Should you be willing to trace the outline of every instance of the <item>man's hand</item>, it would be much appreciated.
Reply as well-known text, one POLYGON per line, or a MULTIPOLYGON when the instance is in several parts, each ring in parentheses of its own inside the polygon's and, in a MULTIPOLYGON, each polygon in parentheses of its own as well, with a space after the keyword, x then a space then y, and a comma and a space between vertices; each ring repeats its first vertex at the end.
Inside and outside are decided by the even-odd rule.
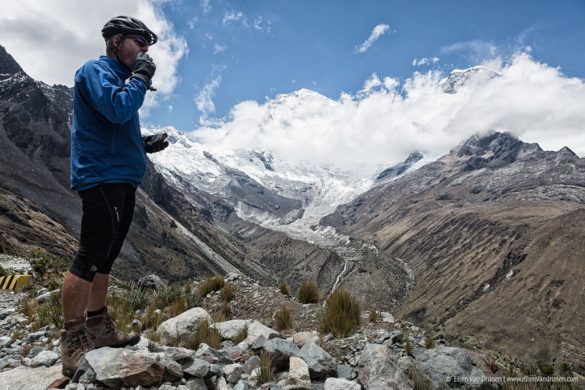
POLYGON ((156 70, 156 66, 154 62, 150 56, 144 52, 140 52, 137 56, 135 63, 132 77, 138 78, 142 80, 146 83, 149 88, 151 88, 152 84, 151 80, 154 75, 156 70))
POLYGON ((145 149, 147 153, 155 153, 163 150, 169 146, 169 142, 165 140, 168 136, 167 133, 159 133, 152 135, 142 137, 144 143, 145 149))

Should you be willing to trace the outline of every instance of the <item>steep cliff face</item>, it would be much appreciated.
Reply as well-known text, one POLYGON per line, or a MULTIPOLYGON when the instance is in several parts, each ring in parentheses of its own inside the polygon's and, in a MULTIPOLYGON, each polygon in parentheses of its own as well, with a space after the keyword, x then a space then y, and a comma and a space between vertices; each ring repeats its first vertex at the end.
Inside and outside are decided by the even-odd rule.
POLYGON ((415 289, 398 311, 399 315, 436 330, 477 340, 493 348, 541 359, 561 358, 585 366, 585 356, 581 347, 585 342, 585 332, 580 325, 585 321, 582 281, 585 276, 583 216, 585 212, 585 162, 567 148, 554 152, 543 151, 535 144, 526 144, 507 133, 494 133, 473 137, 452 150, 449 154, 391 183, 374 188, 322 220, 357 238, 370 238, 388 254, 404 259, 415 274, 415 289))

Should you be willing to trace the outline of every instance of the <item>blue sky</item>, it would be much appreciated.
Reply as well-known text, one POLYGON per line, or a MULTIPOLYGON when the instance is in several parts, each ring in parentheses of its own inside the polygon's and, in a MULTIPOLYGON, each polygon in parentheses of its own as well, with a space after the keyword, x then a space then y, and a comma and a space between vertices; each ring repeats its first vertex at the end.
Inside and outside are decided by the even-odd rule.
POLYGON ((179 62, 177 71, 183 81, 178 83, 169 102, 152 111, 148 121, 158 125, 171 124, 180 129, 189 130, 198 127, 201 113, 194 106, 194 97, 207 85, 216 81, 211 98, 215 108, 210 117, 226 117, 237 102, 250 99, 262 102, 268 97, 302 88, 309 88, 336 100, 342 91, 353 93, 360 89, 367 78, 373 73, 403 80, 412 76, 414 71, 424 72, 433 67, 448 72, 454 68, 467 68, 495 56, 510 57, 513 52, 529 47, 533 58, 559 68, 565 75, 585 78, 585 2, 580 0, 544 1, 309 1, 274 0, 268 1, 209 1, 209 2, 173 1, 161 4, 161 11, 173 24, 177 33, 186 39, 189 51, 179 62), (387 30, 362 54, 355 49, 368 38, 376 25, 388 25, 387 30), (428 65, 413 66, 413 59, 434 58, 439 60, 428 65))

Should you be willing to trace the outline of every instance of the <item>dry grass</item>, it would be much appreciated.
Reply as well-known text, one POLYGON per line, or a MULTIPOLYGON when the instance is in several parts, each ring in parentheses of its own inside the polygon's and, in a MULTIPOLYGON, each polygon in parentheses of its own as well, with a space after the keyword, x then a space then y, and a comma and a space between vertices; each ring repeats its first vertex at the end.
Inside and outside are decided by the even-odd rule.
POLYGON ((289 287, 287 283, 283 281, 283 282, 280 283, 279 287, 280 291, 283 295, 287 295, 288 296, 290 294, 289 287))
POLYGON ((222 289, 221 288, 220 296, 222 301, 227 302, 231 301, 235 296, 235 287, 231 284, 226 283, 222 289))
POLYGON ((235 344, 238 344, 243 341, 248 337, 248 325, 246 324, 243 329, 239 331, 233 340, 235 344))
POLYGON ((319 292, 316 283, 314 279, 306 279, 302 284, 299 290, 298 298, 300 303, 306 304, 307 303, 317 303, 319 300, 319 292))
POLYGON ((373 307, 370 309, 369 316, 369 321, 373 323, 377 322, 379 318, 379 313, 375 307, 373 307))
POLYGON ((198 289, 199 295, 202 297, 206 297, 209 293, 213 291, 217 291, 223 288, 225 284, 225 279, 221 276, 216 276, 209 278, 199 284, 198 289))
POLYGON ((275 376, 275 369, 273 366, 273 359, 271 355, 267 352, 263 350, 260 354, 260 379, 262 383, 267 383, 272 381, 275 376))
POLYGON ((412 356, 412 346, 409 339, 408 335, 406 335, 405 352, 407 356, 412 356))
POLYGON ((425 347, 428 349, 435 348, 435 343, 432 337, 428 336, 425 339, 425 347))
POLYGON ((62 304, 61 301, 61 292, 59 291, 58 293, 54 293, 50 295, 50 297, 36 308, 37 314, 36 312, 35 320, 38 324, 39 328, 52 324, 59 329, 63 328, 62 304))
POLYGON ((177 346, 178 346, 193 350, 197 350, 202 342, 203 343, 207 344, 212 348, 219 349, 222 340, 221 334, 217 329, 209 327, 209 323, 206 321, 202 321, 199 325, 196 332, 194 332, 188 336, 183 338, 178 341, 177 346))
POLYGON ((336 289, 327 300, 324 312, 320 320, 320 329, 321 333, 331 333, 337 338, 341 338, 349 336, 360 324, 361 320, 361 308, 359 302, 352 297, 348 292, 342 289, 336 289))
POLYGON ((283 305, 280 310, 276 313, 275 318, 275 325, 276 329, 281 331, 291 329, 293 325, 293 319, 290 311, 287 305, 283 305))

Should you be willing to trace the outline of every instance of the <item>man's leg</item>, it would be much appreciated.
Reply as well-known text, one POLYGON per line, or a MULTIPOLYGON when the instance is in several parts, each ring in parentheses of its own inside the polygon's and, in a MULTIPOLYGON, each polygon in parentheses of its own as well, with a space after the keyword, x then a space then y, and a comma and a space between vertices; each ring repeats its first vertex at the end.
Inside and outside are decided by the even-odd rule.
POLYGON ((102 309, 105 305, 107 292, 108 290, 109 274, 103 274, 99 272, 95 274, 89 295, 89 299, 87 303, 87 312, 94 312, 102 309))
POLYGON ((81 278, 67 271, 64 281, 62 291, 63 316, 66 323, 74 319, 80 318, 84 316, 92 284, 92 283, 81 278))

